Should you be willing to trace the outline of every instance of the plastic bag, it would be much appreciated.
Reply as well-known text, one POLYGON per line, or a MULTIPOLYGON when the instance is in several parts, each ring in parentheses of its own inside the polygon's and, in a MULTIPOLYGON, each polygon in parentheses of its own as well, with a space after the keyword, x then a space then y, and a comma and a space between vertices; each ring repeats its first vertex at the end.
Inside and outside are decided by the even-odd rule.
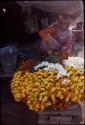
POLYGON ((14 72, 16 68, 17 56, 17 47, 15 46, 9 46, 7 47, 1 48, 0 51, 0 58, 2 66, 6 74, 7 73, 13 73, 14 72))

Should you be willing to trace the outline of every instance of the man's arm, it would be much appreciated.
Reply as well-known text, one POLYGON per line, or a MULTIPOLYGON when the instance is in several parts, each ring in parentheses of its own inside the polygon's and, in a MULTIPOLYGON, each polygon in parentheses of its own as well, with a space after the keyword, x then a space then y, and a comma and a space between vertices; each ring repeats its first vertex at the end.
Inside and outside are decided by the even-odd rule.
POLYGON ((39 30, 39 35, 42 39, 43 41, 48 42, 48 33, 53 34, 55 34, 56 30, 57 29, 53 26, 54 27, 49 27, 40 31, 39 30))

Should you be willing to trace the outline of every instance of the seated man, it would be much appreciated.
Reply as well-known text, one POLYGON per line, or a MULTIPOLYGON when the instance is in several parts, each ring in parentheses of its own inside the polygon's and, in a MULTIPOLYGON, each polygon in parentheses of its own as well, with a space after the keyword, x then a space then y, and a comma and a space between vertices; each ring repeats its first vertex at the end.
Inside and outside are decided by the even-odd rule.
POLYGON ((69 29, 70 22, 70 18, 66 16, 63 15, 59 16, 57 23, 57 25, 51 26, 47 28, 40 31, 39 30, 39 34, 42 40, 41 43, 39 50, 40 48, 40 53, 43 52, 53 51, 57 51, 61 50, 59 51, 64 52, 71 53, 71 49, 72 35, 71 31, 69 29))

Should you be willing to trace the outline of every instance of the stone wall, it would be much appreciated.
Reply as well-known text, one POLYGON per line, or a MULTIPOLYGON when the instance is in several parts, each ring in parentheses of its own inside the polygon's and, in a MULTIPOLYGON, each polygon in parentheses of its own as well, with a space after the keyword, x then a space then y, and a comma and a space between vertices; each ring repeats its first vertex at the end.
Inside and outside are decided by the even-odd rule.
POLYGON ((53 110, 49 111, 39 112, 39 118, 38 123, 41 125, 60 125, 58 124, 63 125, 80 125, 82 122, 82 117, 81 119, 82 115, 81 109, 79 105, 75 105, 67 109, 60 111, 51 111, 53 110))

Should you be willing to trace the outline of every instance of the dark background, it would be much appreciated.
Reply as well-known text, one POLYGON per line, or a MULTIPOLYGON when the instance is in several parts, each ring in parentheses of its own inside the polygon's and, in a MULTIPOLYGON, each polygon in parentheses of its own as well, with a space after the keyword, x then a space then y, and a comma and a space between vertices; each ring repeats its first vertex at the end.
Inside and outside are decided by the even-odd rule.
POLYGON ((38 120, 38 114, 36 112, 30 111, 26 105, 27 104, 25 104, 21 102, 15 102, 13 95, 12 96, 10 86, 11 78, 4 78, 6 79, 1 79, 0 82, 1 87, 0 88, 1 88, 0 92, 1 96, 1 121, 2 125, 36 125, 38 120))
MULTIPOLYGON (((20 46, 22 44, 27 43, 29 45, 31 43, 35 43, 35 42, 39 37, 37 33, 34 33, 30 34, 25 32, 25 28, 24 23, 26 16, 25 18, 25 13, 22 13, 22 8, 15 2, 8 1, 6 2, 0 2, 0 48, 1 48, 7 45, 12 44, 18 44, 20 46), (6 13, 3 12, 3 8, 7 9, 6 10, 6 13)), ((1 85, 0 89, 1 99, 1 121, 2 125, 36 125, 38 120, 38 114, 36 112, 30 111, 26 105, 22 103, 19 103, 15 102, 15 101, 12 94, 11 95, 10 83, 12 78, 3 78, 5 79, 0 79, 0 85, 1 85)))
POLYGON ((26 27, 25 29, 26 25, 25 27, 24 22, 26 18, 26 14, 24 13, 22 13, 22 9, 20 5, 19 5, 14 1, 8 1, 6 2, 0 2, 0 47, 4 46, 5 44, 16 43, 14 44, 18 43, 20 45, 21 43, 25 44, 23 43, 29 43, 27 44, 33 43, 37 40, 40 39, 38 35, 38 33, 26 33, 26 27), (4 7, 6 10, 6 11, 4 14, 3 9, 4 7))

